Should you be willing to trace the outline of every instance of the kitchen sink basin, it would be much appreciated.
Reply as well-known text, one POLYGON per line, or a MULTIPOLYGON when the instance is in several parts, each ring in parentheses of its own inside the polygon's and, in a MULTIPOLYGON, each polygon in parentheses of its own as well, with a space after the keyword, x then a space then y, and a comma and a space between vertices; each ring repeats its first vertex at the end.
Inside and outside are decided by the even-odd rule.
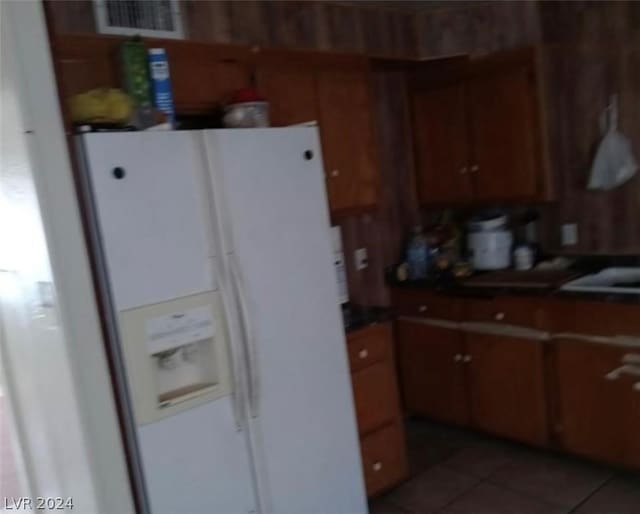
POLYGON ((640 294, 640 268, 626 267, 613 267, 611 268, 606 268, 597 273, 583 276, 582 277, 564 284, 560 290, 573 291, 632 294, 640 294))

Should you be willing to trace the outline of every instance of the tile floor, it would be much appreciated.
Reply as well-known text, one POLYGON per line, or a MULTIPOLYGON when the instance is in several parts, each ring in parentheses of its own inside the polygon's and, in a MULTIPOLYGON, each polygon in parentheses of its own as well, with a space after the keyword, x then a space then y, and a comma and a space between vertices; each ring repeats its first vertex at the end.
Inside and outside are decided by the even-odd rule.
POLYGON ((640 514, 640 475, 616 470, 576 458, 543 451, 466 431, 422 421, 410 421, 407 428, 409 458, 412 478, 395 489, 371 502, 371 514, 640 514))

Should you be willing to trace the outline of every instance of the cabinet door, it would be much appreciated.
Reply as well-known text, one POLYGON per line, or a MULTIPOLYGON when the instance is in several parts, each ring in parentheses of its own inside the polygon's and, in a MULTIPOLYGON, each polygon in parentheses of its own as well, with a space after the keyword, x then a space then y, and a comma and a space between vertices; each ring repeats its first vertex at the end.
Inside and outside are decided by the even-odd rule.
POLYGON ((383 361, 356 372, 352 374, 352 383, 355 407, 359 431, 362 434, 370 432, 395 419, 398 414, 398 396, 393 366, 391 361, 383 361))
POLYGON ((415 133, 414 140, 416 157, 417 185, 420 202, 425 204, 467 201, 471 199, 473 193, 469 170, 468 126, 465 87, 463 82, 453 84, 443 85, 435 89, 417 91, 413 97, 413 120, 415 133))
POLYGON ((472 426, 482 430, 529 443, 543 445, 547 440, 547 420, 544 384, 543 343, 519 338, 474 333, 465 335, 467 354, 467 374, 469 381, 472 426))
MULTIPOLYGON (((174 103, 177 112, 199 112, 212 109, 228 98, 229 94, 236 89, 246 87, 250 84, 249 49, 230 45, 212 45, 188 41, 144 39, 145 44, 149 47, 160 46, 166 49, 168 56, 174 103)), ((121 37, 78 35, 60 35, 53 40, 53 51, 61 89, 60 94, 63 101, 75 94, 99 87, 121 87, 121 68, 119 60, 120 45, 126 39, 121 37)))
POLYGON ((554 421, 554 427, 564 448, 570 451, 592 458, 634 467, 640 467, 640 393, 632 387, 640 381, 639 377, 622 374, 615 380, 608 379, 607 374, 623 365, 622 359, 627 353, 640 357, 640 351, 627 348, 588 343, 583 341, 558 340, 554 353, 558 408, 558 419, 554 421))
POLYGON ((538 193, 538 178, 542 173, 539 164, 537 142, 538 121, 535 106, 534 84, 530 67, 521 67, 499 70, 473 77, 468 83, 471 126, 472 150, 472 160, 471 169, 475 182, 475 190, 476 198, 482 200, 494 200, 532 198, 538 193))
POLYGON ((251 82, 250 78, 251 72, 248 62, 248 51, 244 49, 222 45, 197 44, 191 41, 187 42, 178 41, 163 45, 167 50, 175 105, 178 112, 200 111, 214 108, 222 102, 227 101, 232 92, 238 89, 248 87, 251 82))
POLYGON ((444 421, 464 425, 468 423, 468 408, 464 374, 464 365, 462 361, 462 334, 455 330, 428 325, 423 323, 407 321, 399 321, 397 335, 400 375, 405 407, 410 413, 420 414, 444 421))
POLYGON ((269 102, 270 125, 275 126, 284 126, 317 120, 318 116, 317 111, 316 71, 311 67, 296 63, 290 63, 283 57, 264 55, 258 64, 257 71, 257 86, 259 91, 269 102))
POLYGON ((379 180, 378 170, 375 156, 368 70, 360 65, 352 69, 341 67, 319 69, 317 84, 320 128, 330 207, 333 212, 373 207, 377 203, 379 180))

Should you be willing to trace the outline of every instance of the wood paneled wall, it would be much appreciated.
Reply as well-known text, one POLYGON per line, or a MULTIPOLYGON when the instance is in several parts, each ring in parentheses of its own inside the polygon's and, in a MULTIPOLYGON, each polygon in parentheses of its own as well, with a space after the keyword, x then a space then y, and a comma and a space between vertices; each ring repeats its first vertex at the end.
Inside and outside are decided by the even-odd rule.
MULTIPOLYGON (((207 42, 258 45, 272 47, 289 47, 366 53, 370 55, 402 57, 417 57, 415 16, 411 13, 394 9, 380 9, 338 4, 330 2, 294 0, 290 1, 224 0, 180 0, 187 39, 207 42)), ((59 33, 95 33, 96 29, 91 0, 48 0, 50 15, 55 31, 59 33)))
POLYGON ((586 187, 592 160, 601 137, 599 116, 608 103, 610 95, 617 94, 619 101, 619 128, 632 142, 636 158, 640 160, 640 2, 542 2, 539 7, 544 46, 549 106, 549 124, 552 162, 557 180, 558 202, 543 209, 543 218, 547 237, 544 243, 547 250, 573 253, 640 254, 640 176, 610 192, 587 191, 586 187), (560 243, 560 224, 579 223, 579 243, 574 247, 562 247, 560 243))
MULTIPOLYGON (((436 58, 469 53, 482 53, 533 44, 539 41, 537 10, 534 2, 484 2, 446 6, 422 11, 404 10, 367 3, 342 4, 325 1, 218 1, 184 0, 187 38, 209 42, 252 44, 273 47, 306 48, 364 53, 372 56, 401 58, 406 57, 436 58)), ((384 305, 390 303, 384 282, 384 268, 399 260, 405 235, 410 227, 420 219, 414 192, 411 144, 406 122, 408 114, 401 72, 390 69, 375 71, 373 87, 375 92, 378 147, 382 178, 382 197, 377 211, 367 215, 341 220, 351 300, 355 302, 370 305, 384 305), (369 253, 369 268, 358 273, 353 268, 353 249, 366 246, 369 253)), ((88 0, 54 0, 48 2, 48 10, 53 29, 56 33, 92 33, 96 31, 92 5, 88 0)))
POLYGON ((422 11, 417 18, 417 26, 418 54, 424 58, 470 54, 481 54, 536 44, 540 41, 540 35, 537 2, 528 0, 521 1, 489 1, 467 2, 456 6, 456 2, 451 2, 451 6, 422 11))

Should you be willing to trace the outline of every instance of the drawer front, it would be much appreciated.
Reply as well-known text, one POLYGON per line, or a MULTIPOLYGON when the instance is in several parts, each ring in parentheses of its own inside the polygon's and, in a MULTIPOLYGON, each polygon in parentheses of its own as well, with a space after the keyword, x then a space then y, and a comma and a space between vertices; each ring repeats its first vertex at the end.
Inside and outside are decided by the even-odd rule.
POLYGON ((549 316, 552 321, 552 332, 562 332, 609 337, 622 336, 640 337, 640 304, 626 304, 606 302, 596 302, 576 301, 572 299, 562 299, 549 304, 549 316))
POLYGON ((347 343, 350 366, 352 372, 357 371, 378 362, 391 358, 391 339, 390 326, 386 324, 384 325, 378 325, 359 330, 348 335, 347 339, 347 343))
POLYGON ((403 432, 398 424, 394 423, 375 432, 361 439, 361 447, 363 470, 367 495, 372 496, 393 486, 406 477, 407 473, 407 460, 403 432))
POLYGON ((394 420, 398 415, 399 410, 397 389, 393 367, 391 361, 383 361, 360 370, 352 374, 352 382, 357 420, 360 434, 364 434, 372 431, 394 420))
POLYGON ((392 291, 392 299, 395 310, 399 316, 420 317, 460 321, 462 312, 462 302, 457 298, 443 296, 423 291, 399 290, 392 291))
POLYGON ((483 299, 467 299, 467 319, 474 322, 499 323, 543 330, 545 329, 540 307, 537 301, 531 299, 508 297, 499 297, 501 298, 483 299))

